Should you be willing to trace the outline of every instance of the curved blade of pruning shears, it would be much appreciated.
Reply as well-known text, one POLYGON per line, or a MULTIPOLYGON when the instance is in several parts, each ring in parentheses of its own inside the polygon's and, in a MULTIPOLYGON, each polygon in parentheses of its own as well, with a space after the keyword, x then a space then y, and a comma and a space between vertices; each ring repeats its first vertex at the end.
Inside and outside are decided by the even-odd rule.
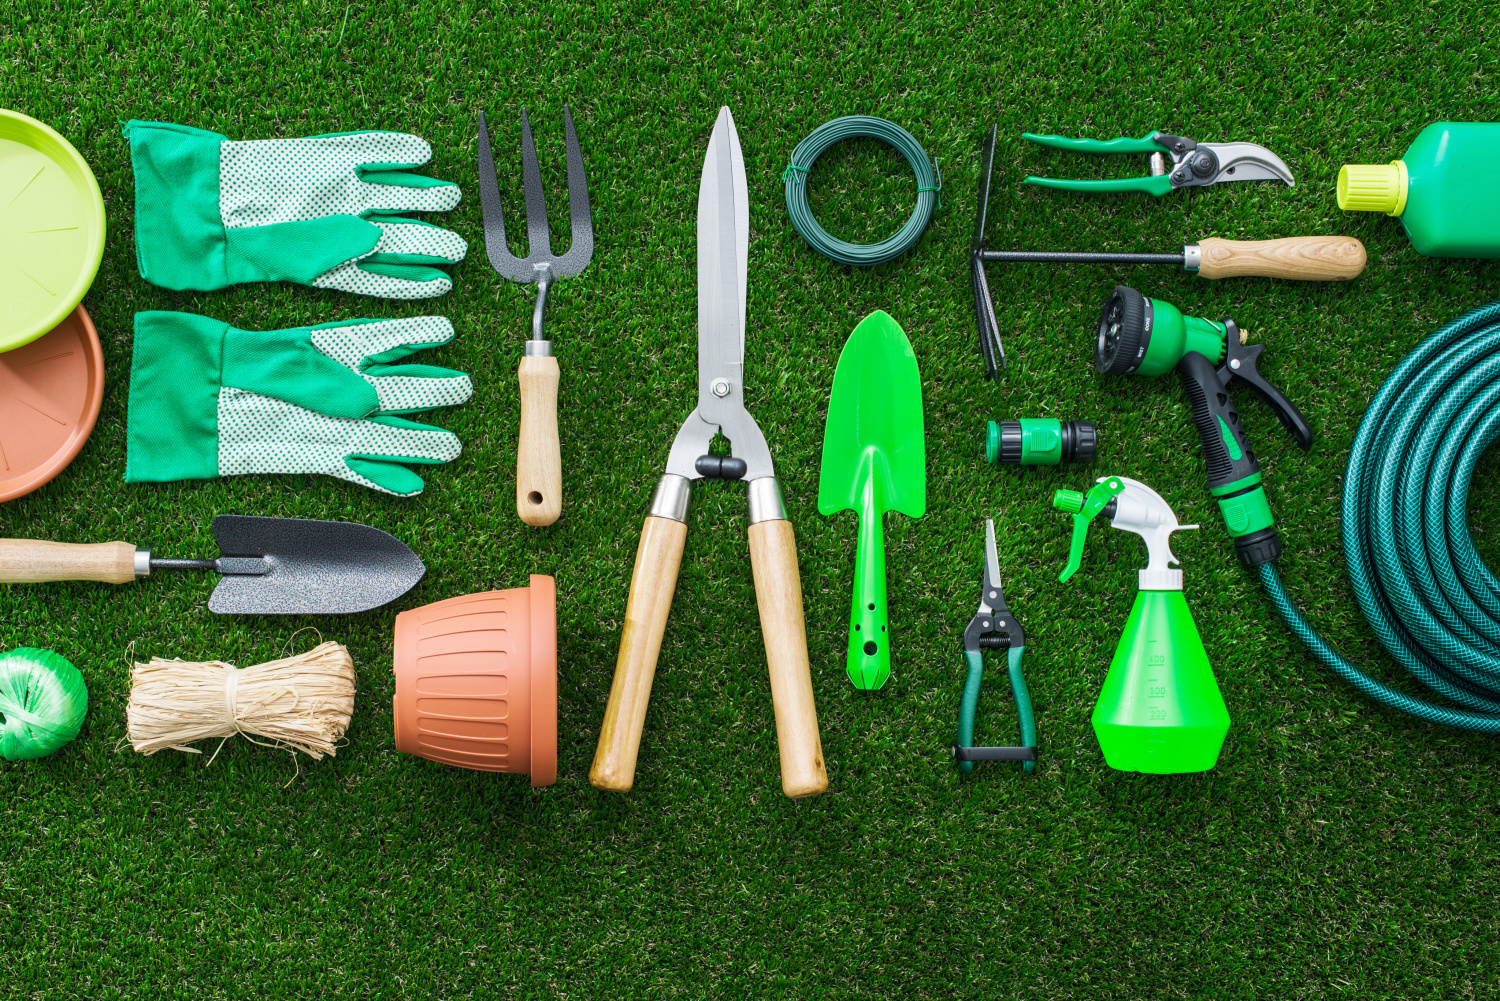
POLYGON ((1281 158, 1268 149, 1257 144, 1240 142, 1236 143, 1199 143, 1197 148, 1213 150, 1218 162, 1218 170, 1210 183, 1229 181, 1266 180, 1280 181, 1289 186, 1295 186, 1295 181, 1289 168, 1281 158))

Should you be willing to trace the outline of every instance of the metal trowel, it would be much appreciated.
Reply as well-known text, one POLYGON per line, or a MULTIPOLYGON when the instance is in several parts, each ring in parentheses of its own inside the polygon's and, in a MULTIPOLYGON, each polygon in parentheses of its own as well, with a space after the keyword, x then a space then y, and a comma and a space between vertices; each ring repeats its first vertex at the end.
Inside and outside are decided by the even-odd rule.
POLYGON ((386 532, 356 523, 266 517, 221 515, 215 518, 211 528, 224 555, 212 560, 161 559, 127 542, 78 544, 31 540, 0 539, 0 583, 12 584, 57 581, 98 581, 124 584, 157 570, 213 570, 222 576, 209 601, 210 611, 223 614, 349 614, 382 606, 409 591, 425 573, 425 565, 407 546, 386 532))
POLYGON ((858 513, 859 523, 846 672, 857 689, 880 689, 890 677, 890 662, 883 515, 890 510, 918 519, 926 510, 925 445, 920 375, 911 345, 901 326, 887 313, 877 310, 858 325, 841 352, 830 396, 821 465, 818 506, 824 516, 851 509, 858 513))

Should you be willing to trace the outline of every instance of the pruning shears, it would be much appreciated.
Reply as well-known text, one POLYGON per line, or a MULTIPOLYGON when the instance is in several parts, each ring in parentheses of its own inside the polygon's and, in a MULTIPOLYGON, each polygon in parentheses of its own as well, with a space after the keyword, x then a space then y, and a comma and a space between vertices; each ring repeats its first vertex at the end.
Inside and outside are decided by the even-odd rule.
POLYGON ((1022 671, 1025 642, 1023 629, 1008 609, 1000 583, 994 521, 987 518, 985 563, 979 609, 964 630, 963 645, 968 670, 959 715, 958 738, 952 752, 963 774, 972 773, 974 761, 1022 761, 1025 772, 1034 772, 1037 757, 1036 732, 1030 696, 1022 671), (983 673, 983 650, 1007 650, 1008 674, 1017 707, 1023 746, 974 747, 973 742, 974 723, 983 673))
POLYGON ((1295 187, 1290 169, 1276 154, 1262 146, 1251 143, 1201 143, 1185 137, 1154 131, 1139 139, 1124 137, 1108 140, 1072 139, 1054 135, 1023 133, 1023 138, 1041 145, 1066 151, 1101 154, 1151 153, 1151 176, 1098 180, 1061 180, 1029 176, 1024 179, 1025 184, 1075 191, 1094 192, 1142 191, 1157 198, 1181 188, 1206 186, 1223 181, 1278 180, 1295 187))

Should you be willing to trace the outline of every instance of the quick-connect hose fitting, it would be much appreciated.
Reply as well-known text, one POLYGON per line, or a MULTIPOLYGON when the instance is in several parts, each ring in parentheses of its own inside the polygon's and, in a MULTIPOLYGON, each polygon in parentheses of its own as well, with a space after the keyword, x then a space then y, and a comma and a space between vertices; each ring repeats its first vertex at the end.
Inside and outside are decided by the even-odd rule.
POLYGON ((1055 465, 1061 462, 1092 462, 1097 452, 1097 429, 1092 421, 1061 421, 1054 419, 1023 419, 1013 421, 988 421, 986 440, 986 460, 991 463, 1030 465, 1055 465))

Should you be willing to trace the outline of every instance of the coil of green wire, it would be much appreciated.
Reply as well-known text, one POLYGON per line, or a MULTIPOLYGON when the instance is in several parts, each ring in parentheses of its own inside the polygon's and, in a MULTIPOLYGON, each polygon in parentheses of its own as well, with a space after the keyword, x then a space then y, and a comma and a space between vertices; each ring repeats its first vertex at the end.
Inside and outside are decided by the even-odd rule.
POLYGON ((1477 460, 1500 434, 1500 301, 1474 310, 1436 331, 1401 361, 1376 394, 1361 422, 1351 452, 1342 495, 1342 537, 1345 560, 1358 601, 1374 632, 1397 662, 1431 690, 1464 708, 1451 708, 1412 697, 1368 675, 1327 644, 1297 611, 1271 563, 1256 569, 1281 617, 1317 658, 1367 696, 1426 721, 1486 733, 1500 733, 1500 582, 1477 553, 1466 518, 1468 491, 1477 460))
POLYGON ((872 266, 889 261, 906 252, 921 236, 930 222, 935 207, 940 204, 941 178, 919 142, 902 127, 884 119, 866 116, 846 116, 829 121, 810 134, 797 146, 783 175, 786 203, 793 227, 814 250, 839 263, 856 266, 872 266), (914 172, 917 182, 917 200, 912 215, 894 235, 876 244, 855 244, 833 237, 815 219, 808 204, 807 180, 818 157, 837 142, 856 137, 874 138, 891 145, 903 156, 914 172))

